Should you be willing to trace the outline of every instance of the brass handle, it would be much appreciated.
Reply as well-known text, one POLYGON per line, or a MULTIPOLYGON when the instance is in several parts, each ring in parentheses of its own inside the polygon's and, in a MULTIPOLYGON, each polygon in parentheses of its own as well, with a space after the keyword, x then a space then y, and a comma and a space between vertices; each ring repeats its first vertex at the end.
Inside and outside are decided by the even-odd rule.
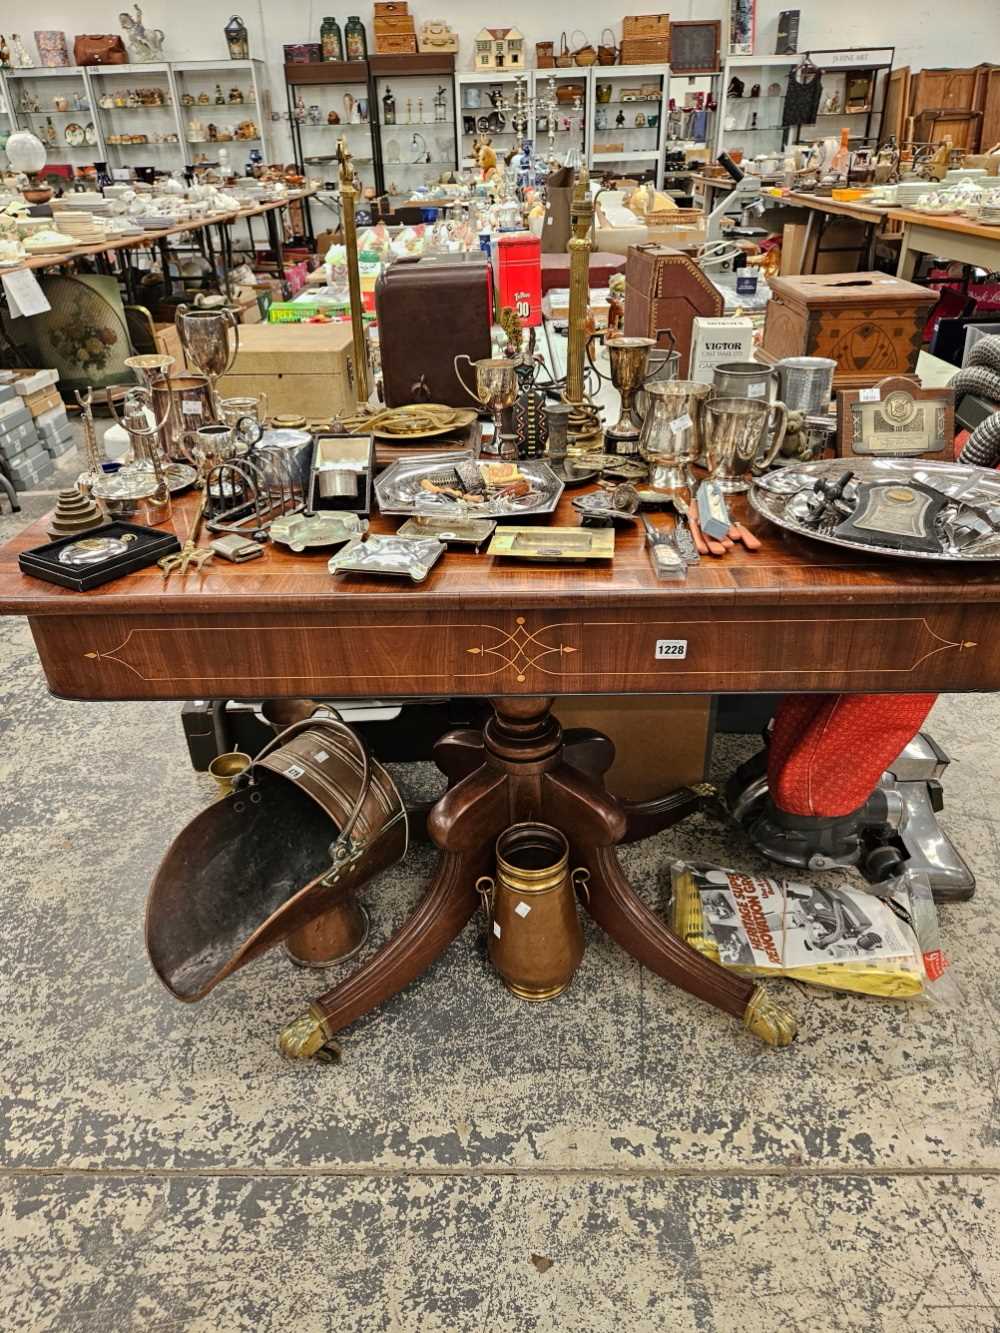
POLYGON ((475 889, 479 895, 482 903, 484 912, 489 920, 492 915, 496 889, 495 882, 491 876, 481 876, 476 880, 475 889))
POLYGON ((785 438, 788 421, 788 410, 784 402, 776 401, 771 404, 771 410, 769 416, 777 414, 779 418, 779 424, 774 436, 771 446, 764 458, 753 462, 751 469, 754 474, 758 475, 772 465, 782 446, 785 438))
POLYGON ((586 905, 589 910, 591 900, 590 885, 590 872, 588 868, 584 867, 577 867, 571 873, 571 881, 577 894, 583 893, 586 905))

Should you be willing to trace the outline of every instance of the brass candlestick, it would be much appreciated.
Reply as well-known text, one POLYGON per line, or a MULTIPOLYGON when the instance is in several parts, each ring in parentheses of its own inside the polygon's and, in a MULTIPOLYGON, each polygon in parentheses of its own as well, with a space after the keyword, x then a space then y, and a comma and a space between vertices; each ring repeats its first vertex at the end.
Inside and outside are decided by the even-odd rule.
POLYGON ((570 432, 580 440, 591 440, 600 434, 600 424, 597 410, 586 396, 584 386, 584 367, 589 307, 589 257, 592 246, 590 237, 594 218, 594 208, 589 189, 589 174, 586 168, 581 168, 576 183, 571 205, 571 219, 572 233, 568 245, 570 264, 567 368, 564 398, 574 409, 569 425, 570 432))
POLYGON ((343 229, 347 260, 356 391, 358 403, 363 406, 368 403, 369 383, 360 281, 355 210, 355 206, 358 192, 355 185, 353 159, 342 136, 337 149, 343 229))

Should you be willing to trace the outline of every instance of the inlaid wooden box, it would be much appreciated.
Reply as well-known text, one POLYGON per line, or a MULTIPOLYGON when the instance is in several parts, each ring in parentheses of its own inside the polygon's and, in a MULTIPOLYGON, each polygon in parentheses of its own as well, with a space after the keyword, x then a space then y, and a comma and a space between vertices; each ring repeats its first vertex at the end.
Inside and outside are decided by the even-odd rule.
POLYGON ((926 321, 939 296, 934 291, 879 272, 864 272, 789 276, 770 279, 772 296, 767 308, 761 353, 769 363, 790 356, 816 356, 832 358, 839 364, 833 381, 837 388, 869 387, 889 375, 902 375, 914 372, 926 321))

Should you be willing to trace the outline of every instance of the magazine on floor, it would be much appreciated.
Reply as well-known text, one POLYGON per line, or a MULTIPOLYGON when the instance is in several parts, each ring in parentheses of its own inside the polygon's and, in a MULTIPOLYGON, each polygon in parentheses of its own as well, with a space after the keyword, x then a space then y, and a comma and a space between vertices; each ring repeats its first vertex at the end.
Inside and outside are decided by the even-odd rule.
POLYGON ((914 957, 913 934, 904 927, 888 903, 870 893, 848 887, 830 888, 781 880, 729 870, 690 867, 700 897, 705 923, 718 947, 721 962, 727 966, 771 968, 781 970, 841 962, 853 963, 914 957))

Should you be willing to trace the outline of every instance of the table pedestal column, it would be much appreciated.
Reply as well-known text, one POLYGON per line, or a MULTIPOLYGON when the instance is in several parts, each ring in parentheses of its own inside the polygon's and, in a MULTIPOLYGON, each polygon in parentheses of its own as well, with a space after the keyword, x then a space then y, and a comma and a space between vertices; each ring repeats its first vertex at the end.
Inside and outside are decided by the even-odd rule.
POLYGON ((483 729, 449 732, 435 747, 434 760, 449 779, 449 789, 429 812, 428 832, 442 853, 436 873, 416 910, 384 946, 351 976, 321 996, 281 1034, 281 1050, 290 1057, 334 1058, 333 1035, 404 988, 438 958, 471 918, 477 906, 476 880, 493 869, 495 839, 508 826, 528 819, 553 824, 569 840, 571 865, 586 866, 590 873, 589 913, 625 950, 658 975, 737 1018, 769 1044, 786 1045, 794 1036, 794 1022, 757 985, 718 966, 685 944, 644 903, 623 874, 614 848, 630 836, 647 836, 690 812, 696 797, 629 807, 606 792, 602 780, 613 759, 613 745, 596 731, 580 730, 564 733, 551 712, 549 698, 507 697, 493 700, 494 716, 483 729))

